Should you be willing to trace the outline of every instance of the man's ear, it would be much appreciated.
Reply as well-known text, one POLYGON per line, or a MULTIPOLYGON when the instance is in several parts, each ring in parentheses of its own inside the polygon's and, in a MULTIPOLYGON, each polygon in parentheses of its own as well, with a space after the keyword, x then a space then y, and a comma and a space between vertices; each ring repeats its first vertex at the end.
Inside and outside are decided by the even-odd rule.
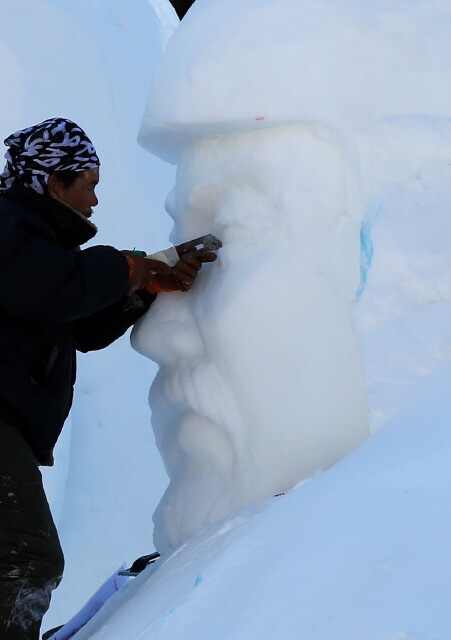
POLYGON ((47 182, 48 192, 50 196, 58 198, 59 196, 60 184, 58 180, 53 173, 49 177, 47 182))

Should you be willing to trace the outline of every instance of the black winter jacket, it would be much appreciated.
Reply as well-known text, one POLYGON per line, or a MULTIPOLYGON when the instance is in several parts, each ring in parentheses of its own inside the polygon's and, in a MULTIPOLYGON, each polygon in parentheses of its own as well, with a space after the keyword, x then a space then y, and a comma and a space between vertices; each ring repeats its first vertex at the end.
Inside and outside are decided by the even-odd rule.
POLYGON ((77 247, 95 234, 95 227, 78 213, 50 196, 40 196, 27 189, 12 188, 0 197, 0 417, 17 428, 31 447, 38 461, 42 461, 55 444, 71 406, 75 379, 75 349, 85 352, 105 347, 125 332, 147 309, 156 297, 146 291, 139 292, 140 305, 130 305, 125 293, 128 285, 128 263, 122 253, 110 246, 94 246, 80 251, 77 247))

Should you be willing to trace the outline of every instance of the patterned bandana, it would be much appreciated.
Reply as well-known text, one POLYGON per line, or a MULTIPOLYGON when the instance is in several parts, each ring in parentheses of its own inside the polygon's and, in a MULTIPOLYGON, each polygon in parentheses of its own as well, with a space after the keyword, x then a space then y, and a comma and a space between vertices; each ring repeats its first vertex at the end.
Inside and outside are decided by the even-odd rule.
POLYGON ((44 194, 47 189, 47 182, 50 174, 69 170, 79 172, 99 166, 100 162, 92 143, 81 128, 72 121, 61 118, 53 118, 10 135, 4 142, 9 148, 5 155, 7 162, 3 172, 0 176, 0 193, 8 190, 16 180, 22 185, 33 190, 39 194, 44 194))

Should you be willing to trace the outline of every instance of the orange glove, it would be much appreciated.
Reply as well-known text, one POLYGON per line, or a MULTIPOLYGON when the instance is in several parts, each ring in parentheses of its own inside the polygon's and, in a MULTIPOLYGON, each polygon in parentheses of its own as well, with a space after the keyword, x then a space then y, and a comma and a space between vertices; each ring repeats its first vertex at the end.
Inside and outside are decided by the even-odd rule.
POLYGON ((149 287, 156 283, 158 286, 157 274, 166 275, 171 275, 171 268, 165 263, 160 261, 144 257, 132 251, 124 250, 123 253, 129 265, 129 286, 127 293, 132 293, 137 290, 149 287))
POLYGON ((190 290, 204 262, 214 262, 218 256, 214 253, 210 253, 198 258, 187 255, 182 256, 181 258, 172 269, 170 274, 158 274, 157 279, 162 291, 175 291, 179 290, 186 292, 190 290))
POLYGON ((122 251, 128 261, 130 270, 130 287, 128 293, 145 288, 151 293, 178 291, 189 291, 195 280, 204 262, 212 262, 216 260, 217 256, 214 252, 206 254, 198 259, 188 255, 184 255, 171 269, 166 263, 146 257, 144 252, 122 251))

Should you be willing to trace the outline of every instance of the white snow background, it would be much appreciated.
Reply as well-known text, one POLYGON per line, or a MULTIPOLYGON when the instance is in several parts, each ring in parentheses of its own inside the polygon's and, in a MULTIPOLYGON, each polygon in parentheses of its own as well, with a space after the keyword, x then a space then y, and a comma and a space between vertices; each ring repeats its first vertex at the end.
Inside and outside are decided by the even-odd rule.
MULTIPOLYGON (((230 515, 226 520, 201 530, 163 561, 131 582, 77 635, 77 639, 258 640, 448 640, 451 636, 450 577, 451 529, 451 435, 449 431, 451 367, 450 195, 451 139, 450 86, 444 80, 449 69, 451 10, 446 2, 378 2, 377 6, 390 44, 405 41, 401 67, 421 80, 409 87, 408 101, 389 102, 395 83, 380 84, 376 111, 362 103, 364 139, 357 143, 365 208, 362 229, 362 283, 354 311, 363 357, 373 437, 329 470, 302 483, 284 496, 267 500, 230 515), (421 44, 412 38, 403 12, 425 25, 421 44), (419 63, 427 84, 422 86, 419 63)), ((96 241, 154 251, 168 244, 169 225, 162 204, 174 181, 174 169, 141 150, 135 142, 153 73, 175 20, 166 2, 23 1, 19 4, 0 1, 0 54, 4 62, 0 115, 5 134, 55 114, 77 120, 93 139, 103 163, 99 206, 94 218, 100 229, 96 241)), ((81 357, 74 409, 58 449, 56 467, 46 474, 46 483, 67 559, 67 576, 55 596, 44 626, 61 623, 76 611, 116 565, 152 550, 151 516, 167 482, 150 430, 147 391, 156 369, 122 340, 105 351, 81 357)), ((198 0, 188 15, 202 32, 214 21, 216 0, 198 0)), ((335 96, 352 94, 349 76, 338 77, 335 96)), ((217 14, 226 25, 235 1, 223 0, 217 14)), ((271 34, 274 2, 261 0, 269 8, 263 23, 271 34)), ((350 136, 351 128, 343 104, 341 113, 344 136, 350 136)), ((363 3, 342 2, 355 18, 363 3)), ((318 78, 323 78, 320 49, 314 61, 318 78)), ((349 41, 371 42, 350 28, 349 41)), ((244 0, 240 6, 255 12, 257 0, 244 0)), ((335 112, 329 99, 322 119, 335 112)), ((280 0, 280 19, 290 5, 280 0)), ((181 28, 178 42, 189 48, 181 28)), ((319 82, 319 103, 324 85, 319 82)))

